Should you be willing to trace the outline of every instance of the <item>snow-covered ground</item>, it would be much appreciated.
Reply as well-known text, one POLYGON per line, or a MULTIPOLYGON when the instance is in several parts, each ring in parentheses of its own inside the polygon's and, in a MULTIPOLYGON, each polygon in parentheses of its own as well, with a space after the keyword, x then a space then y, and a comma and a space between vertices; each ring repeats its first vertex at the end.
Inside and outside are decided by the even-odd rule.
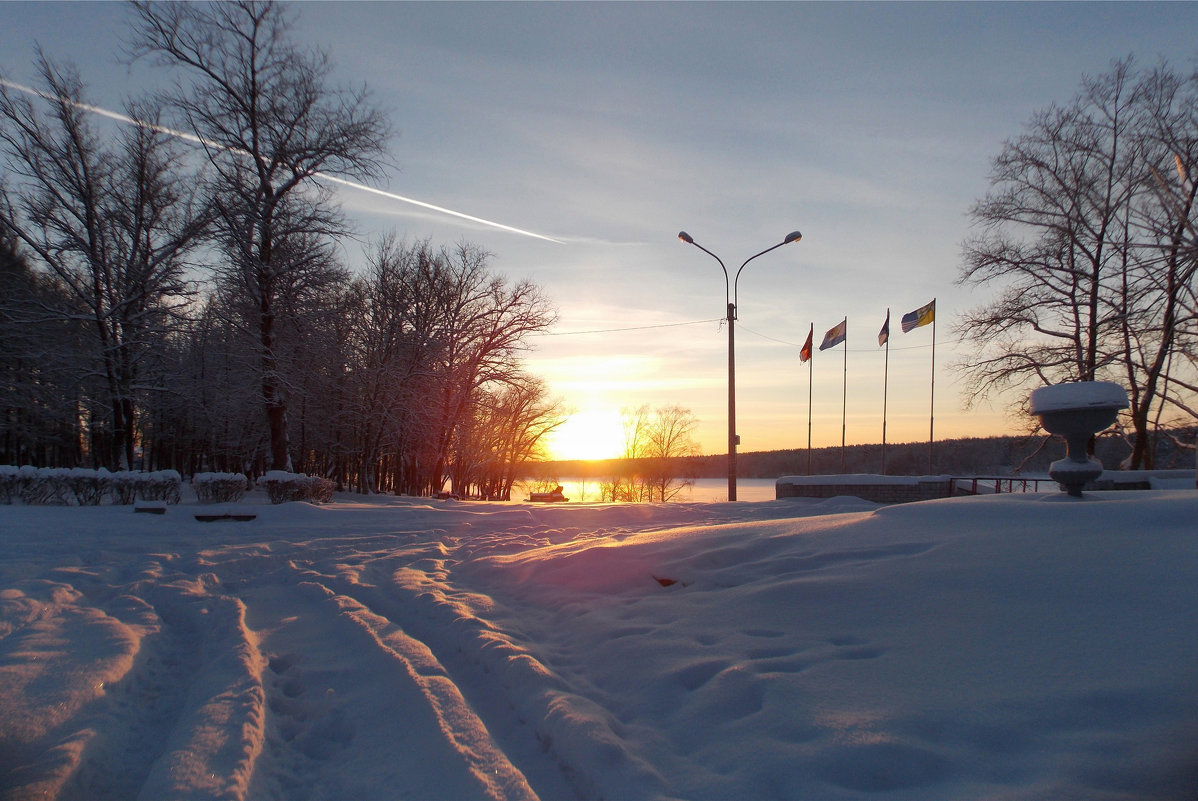
POLYGON ((0 793, 2 799, 729 799, 1194 799, 1198 797, 1198 491, 1165 490, 1064 495, 1001 495, 882 507, 847 498, 730 504, 536 506, 342 497, 326 507, 249 500, 235 508, 258 515, 252 522, 197 522, 195 503, 170 507, 164 515, 136 514, 129 508, 0 508, 0 793))

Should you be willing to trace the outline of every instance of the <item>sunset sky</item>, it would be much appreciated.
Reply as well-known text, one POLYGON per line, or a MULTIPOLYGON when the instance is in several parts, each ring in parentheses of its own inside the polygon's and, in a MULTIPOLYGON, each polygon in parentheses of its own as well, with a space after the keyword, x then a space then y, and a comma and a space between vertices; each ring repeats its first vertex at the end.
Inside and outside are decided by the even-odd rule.
MULTIPOLYGON (((676 237, 684 229, 734 271, 745 259, 799 229, 804 238, 753 261, 741 275, 736 338, 738 425, 743 451, 803 447, 807 437, 809 371, 797 355, 812 323, 817 346, 824 331, 848 317, 847 434, 848 443, 879 442, 882 434, 883 353, 876 338, 889 306, 892 315, 887 438, 891 443, 927 439, 932 327, 901 334, 897 319, 937 297, 935 431, 938 438, 1003 433, 1018 425, 999 404, 963 412, 954 321, 959 313, 989 296, 955 284, 970 205, 987 191, 990 161, 1036 110, 1071 99, 1085 74, 1101 74, 1119 56, 1189 70, 1198 54, 1198 3, 890 3, 374 3, 300 3, 297 38, 329 48, 344 84, 367 83, 400 132, 392 147, 396 168, 379 189, 541 236, 535 237, 353 189, 338 190, 361 242, 345 242, 344 256, 353 269, 362 267, 362 245, 388 231, 445 245, 464 239, 491 250, 496 271, 537 281, 559 308, 560 320, 550 335, 535 338, 527 363, 579 416, 600 447, 561 455, 611 456, 621 407, 681 405, 695 412, 702 451, 721 454, 726 446, 727 360, 723 276, 716 261, 676 237)), ((119 111, 123 98, 161 84, 162 72, 117 63, 129 11, 120 3, 4 3, 0 5, 0 72, 11 81, 32 84, 35 42, 53 59, 74 61, 87 81, 92 102, 119 111)), ((844 345, 814 354, 814 445, 840 444, 844 345)))

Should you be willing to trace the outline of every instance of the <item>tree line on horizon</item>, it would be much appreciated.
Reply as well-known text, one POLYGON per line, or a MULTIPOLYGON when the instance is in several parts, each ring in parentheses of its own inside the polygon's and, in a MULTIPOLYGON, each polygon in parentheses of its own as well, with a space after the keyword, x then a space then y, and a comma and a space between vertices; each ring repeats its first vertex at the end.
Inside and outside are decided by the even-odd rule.
POLYGON ((363 89, 335 88, 327 54, 291 41, 292 10, 280 3, 247 1, 209 4, 134 3, 130 56, 172 71, 180 80, 171 93, 127 103, 127 116, 142 123, 120 126, 114 135, 98 127, 77 72, 38 53, 39 98, 0 83, 0 281, 0 463, 235 472, 298 471, 333 478, 340 487, 367 492, 433 493, 451 481, 456 492, 504 497, 546 433, 565 419, 541 381, 519 369, 527 337, 552 325, 557 313, 535 284, 498 276, 489 267, 490 253, 464 242, 448 247, 384 236, 369 248, 366 273, 352 276, 337 255, 350 230, 324 178, 364 180, 380 175, 392 127, 363 89), (202 144, 187 147, 175 130, 202 144))

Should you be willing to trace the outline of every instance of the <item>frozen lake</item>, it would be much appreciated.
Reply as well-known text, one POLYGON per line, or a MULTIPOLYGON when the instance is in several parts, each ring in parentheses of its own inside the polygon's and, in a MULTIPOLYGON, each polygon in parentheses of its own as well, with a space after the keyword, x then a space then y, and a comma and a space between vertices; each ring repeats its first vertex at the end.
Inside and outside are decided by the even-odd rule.
MULTIPOLYGON (((682 490, 675 498, 674 502, 720 502, 727 501, 727 478, 702 478, 695 480, 693 486, 682 490)), ((564 494, 571 502, 600 502, 600 479, 560 478, 564 494)), ((775 479, 742 479, 737 480, 738 501, 775 501, 775 479)), ((529 495, 526 483, 518 482, 512 494, 512 500, 525 500, 529 495)))

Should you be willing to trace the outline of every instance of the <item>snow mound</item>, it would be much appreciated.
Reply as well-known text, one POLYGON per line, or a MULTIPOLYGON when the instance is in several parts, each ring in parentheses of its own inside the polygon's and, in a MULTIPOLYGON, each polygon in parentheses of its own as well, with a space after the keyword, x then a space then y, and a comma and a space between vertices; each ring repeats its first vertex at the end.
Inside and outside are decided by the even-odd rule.
POLYGON ((1038 388, 1031 393, 1030 402, 1030 413, 1036 415, 1059 411, 1094 408, 1107 409, 1123 409, 1128 407, 1128 400, 1126 392, 1120 385, 1109 382, 1093 381, 1052 385, 1038 388))

